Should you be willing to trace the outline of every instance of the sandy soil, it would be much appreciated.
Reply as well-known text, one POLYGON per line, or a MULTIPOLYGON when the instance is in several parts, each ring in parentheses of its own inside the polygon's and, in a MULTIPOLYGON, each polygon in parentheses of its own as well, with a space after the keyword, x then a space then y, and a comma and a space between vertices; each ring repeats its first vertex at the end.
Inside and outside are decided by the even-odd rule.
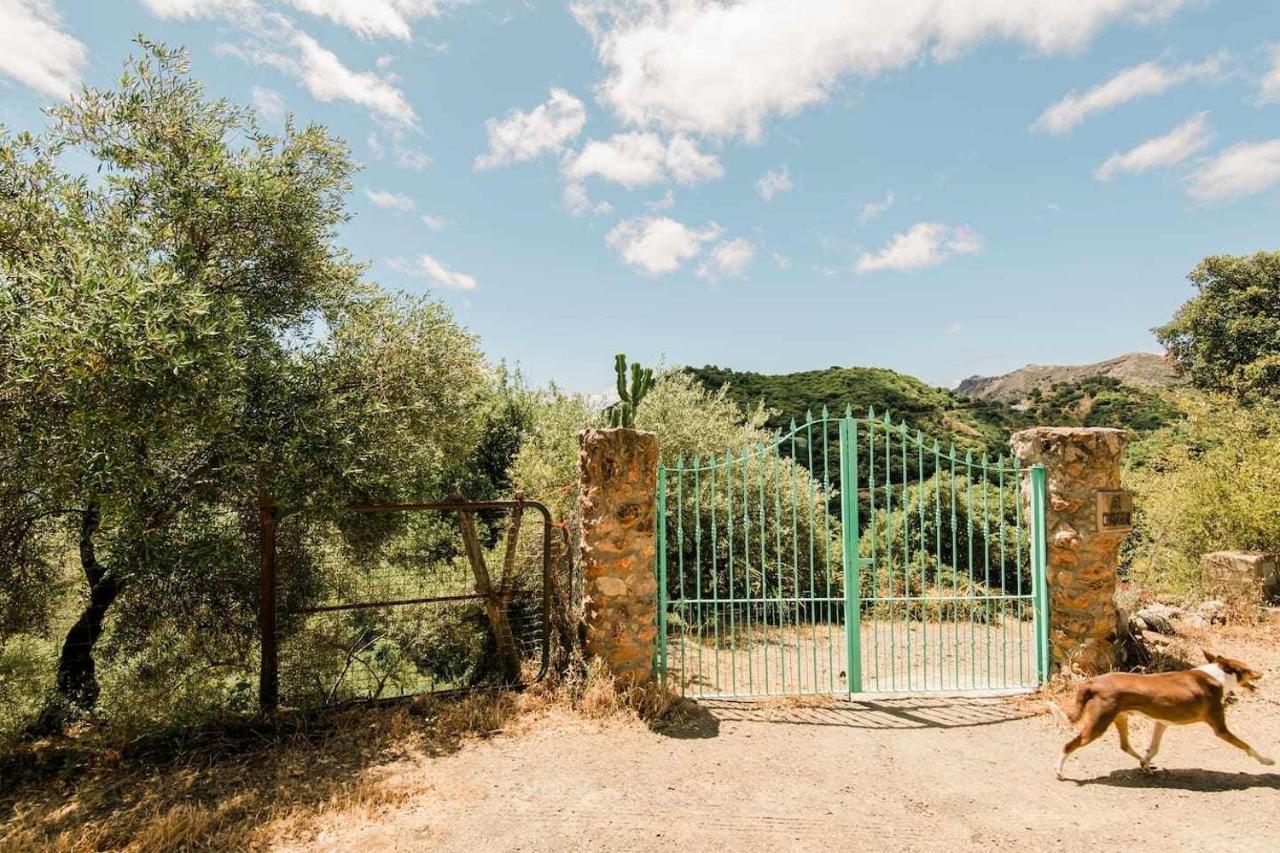
MULTIPOLYGON (((1165 738, 1158 774, 1141 774, 1111 735, 1074 756, 1067 769, 1071 781, 1056 781, 1051 767, 1066 736, 1027 698, 934 697, 851 702, 708 700, 688 709, 683 721, 654 731, 639 723, 596 723, 558 714, 441 758, 414 758, 389 768, 388 782, 417 789, 403 805, 382 813, 332 821, 302 849, 347 850, 538 851, 1002 850, 1091 851, 1119 848, 1210 851, 1275 850, 1280 843, 1280 775, 1215 739, 1205 726, 1171 730, 1165 738)), ((1280 755, 1280 676, 1228 710, 1232 729, 1265 753, 1280 755)), ((1249 659, 1239 644, 1220 649, 1249 659)), ((1145 725, 1135 739, 1145 746, 1145 725)))

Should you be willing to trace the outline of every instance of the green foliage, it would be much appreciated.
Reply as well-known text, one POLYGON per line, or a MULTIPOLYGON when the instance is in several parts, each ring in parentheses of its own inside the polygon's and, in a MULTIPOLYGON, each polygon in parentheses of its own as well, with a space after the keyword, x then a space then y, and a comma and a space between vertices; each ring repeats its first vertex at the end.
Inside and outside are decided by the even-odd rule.
POLYGON ((918 429, 931 436, 953 438, 961 448, 998 455, 1006 451, 1008 434, 1023 424, 1021 416, 1002 403, 969 400, 906 375, 882 368, 842 367, 780 375, 768 375, 708 366, 687 371, 709 390, 727 387, 727 395, 746 411, 764 404, 772 412, 765 425, 777 431, 785 430, 791 418, 798 418, 807 410, 826 406, 831 412, 843 412, 848 405, 859 417, 872 408, 881 413, 890 412, 896 421, 905 421, 912 430, 918 429))
POLYGON ((1125 384, 1114 377, 1097 375, 1074 381, 1056 383, 1045 390, 1036 387, 1022 406, 1023 416, 1028 425, 1039 424, 1061 426, 1111 427, 1143 433, 1160 428, 1181 416, 1176 407, 1165 394, 1141 387, 1125 384))
POLYGON ((1201 390, 1231 393, 1242 398, 1280 398, 1280 252, 1260 252, 1250 256, 1213 255, 1204 259, 1188 277, 1200 292, 1178 309, 1171 321, 1155 330, 1156 337, 1165 345, 1176 366, 1201 390))
MULTIPOLYGON (((994 473, 986 480, 944 470, 905 489, 877 488, 875 522, 860 533, 859 546, 863 558, 875 556, 880 575, 873 582, 890 584, 877 594, 903 594, 902 588, 891 584, 914 583, 918 586, 950 588, 952 584, 1013 593, 1030 593, 1029 526, 1022 514, 1018 484, 1008 474, 1003 489, 994 473)), ((864 584, 872 581, 864 576, 864 584)))
POLYGON ((1125 484, 1135 492, 1136 528, 1130 539, 1130 574, 1156 591, 1193 595, 1199 592, 1199 560, 1204 553, 1223 549, 1274 550, 1280 537, 1280 407, 1273 403, 1240 404, 1227 395, 1185 392, 1177 399, 1187 418, 1152 434, 1132 450, 1125 473, 1125 484))
POLYGON ((611 406, 608 411, 610 426, 616 428, 634 428, 636 413, 645 397, 653 386, 653 369, 643 368, 636 362, 631 365, 630 385, 627 384, 627 362, 625 354, 618 353, 615 360, 616 384, 619 401, 611 406))
MULTIPOLYGON (((247 110, 207 97, 180 53, 144 42, 113 90, 87 89, 52 111, 52 125, 42 137, 0 135, 0 655, 19 630, 63 649, 56 683, 63 701, 87 711, 98 697, 91 658, 96 646, 111 661, 168 660, 164 666, 130 666, 162 688, 196 671, 225 674, 233 684, 251 663, 248 641, 256 632, 256 492, 261 484, 284 506, 309 506, 318 524, 347 502, 417 498, 442 492, 479 443, 488 377, 475 342, 436 301, 390 295, 361 280, 362 269, 335 243, 353 170, 346 147, 317 125, 264 134, 247 110), (91 182, 62 168, 72 151, 96 163, 101 177, 91 182), (167 648, 189 648, 185 658, 167 657, 167 648)), ((395 524, 370 522, 366 535, 392 535, 395 524)), ((362 525, 346 519, 341 533, 355 537, 362 525)))

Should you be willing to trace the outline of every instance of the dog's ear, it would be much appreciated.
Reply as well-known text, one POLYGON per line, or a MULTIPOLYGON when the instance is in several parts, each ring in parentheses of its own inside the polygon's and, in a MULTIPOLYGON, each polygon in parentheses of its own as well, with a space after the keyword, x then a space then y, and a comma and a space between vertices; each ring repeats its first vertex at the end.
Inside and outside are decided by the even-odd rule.
POLYGON ((1213 663, 1217 661, 1217 656, 1211 652, 1205 649, 1202 649, 1202 652, 1207 662, 1213 663))

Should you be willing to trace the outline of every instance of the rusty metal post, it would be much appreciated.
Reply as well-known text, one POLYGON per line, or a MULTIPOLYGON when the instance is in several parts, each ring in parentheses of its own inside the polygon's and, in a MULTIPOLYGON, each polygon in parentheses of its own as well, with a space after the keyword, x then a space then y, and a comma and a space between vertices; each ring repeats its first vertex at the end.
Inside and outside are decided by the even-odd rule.
POLYGON ((260 591, 259 620, 261 651, 259 689, 260 711, 265 714, 274 712, 278 706, 278 645, 276 605, 276 532, 277 508, 267 493, 259 489, 260 550, 260 591))

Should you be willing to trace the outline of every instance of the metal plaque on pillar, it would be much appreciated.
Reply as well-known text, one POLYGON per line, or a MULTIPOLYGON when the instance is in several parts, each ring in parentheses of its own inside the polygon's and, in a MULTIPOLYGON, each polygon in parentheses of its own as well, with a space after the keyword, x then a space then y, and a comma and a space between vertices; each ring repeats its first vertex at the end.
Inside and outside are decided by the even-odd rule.
POLYGON ((1100 532, 1127 532, 1133 528, 1133 501, 1132 494, 1122 489, 1115 490, 1100 490, 1096 491, 1097 517, 1097 527, 1100 532))

